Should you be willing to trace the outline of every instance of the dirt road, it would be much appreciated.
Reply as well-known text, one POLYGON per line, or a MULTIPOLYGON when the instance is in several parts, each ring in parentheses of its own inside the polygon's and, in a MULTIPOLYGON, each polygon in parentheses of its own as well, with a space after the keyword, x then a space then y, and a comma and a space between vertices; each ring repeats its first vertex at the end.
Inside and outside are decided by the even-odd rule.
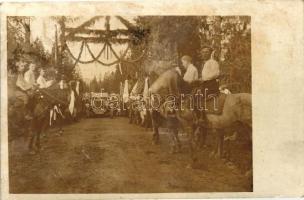
POLYGON ((245 168, 250 167, 251 152, 246 145, 240 146, 234 155, 237 161, 238 167, 230 168, 221 159, 208 159, 209 149, 201 153, 202 162, 204 167, 200 169, 187 168, 189 161, 189 156, 186 144, 183 144, 183 153, 169 154, 168 136, 163 130, 161 134, 161 145, 153 146, 151 142, 152 132, 128 123, 128 118, 118 118, 114 119, 104 118, 95 118, 93 119, 84 119, 80 122, 65 126, 65 131, 62 136, 57 136, 49 130, 47 134, 48 138, 42 140, 43 151, 36 155, 29 155, 26 150, 25 141, 21 138, 12 142, 9 148, 10 154, 9 158, 10 170, 10 193, 137 193, 142 192, 146 193, 163 192, 213 192, 252 191, 251 178, 244 176, 245 168))

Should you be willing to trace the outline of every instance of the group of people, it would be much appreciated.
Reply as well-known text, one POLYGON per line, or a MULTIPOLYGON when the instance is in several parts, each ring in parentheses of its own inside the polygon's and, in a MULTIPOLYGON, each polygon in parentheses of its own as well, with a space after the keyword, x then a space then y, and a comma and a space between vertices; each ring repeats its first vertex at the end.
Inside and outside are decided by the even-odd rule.
MULTIPOLYGON (((196 81, 202 80, 201 81, 205 84, 211 82, 214 84, 207 84, 217 86, 216 82, 218 82, 217 79, 218 79, 220 74, 220 70, 218 62, 215 60, 213 55, 214 53, 210 47, 204 47, 202 51, 202 56, 204 61, 201 72, 200 77, 197 67, 194 66, 192 62, 192 58, 190 56, 186 55, 181 58, 181 61, 185 71, 183 78, 184 81, 190 84, 196 81)), ((176 68, 179 74, 180 73, 181 75, 180 68, 176 68)))
POLYGON ((47 81, 45 77, 45 70, 42 68, 39 69, 39 74, 38 78, 36 78, 35 69, 36 71, 36 66, 34 63, 30 63, 27 72, 26 70, 25 72, 27 63, 23 61, 18 61, 16 64, 18 73, 16 82, 16 86, 15 95, 17 99, 21 99, 23 102, 25 114, 25 119, 28 120, 32 119, 29 100, 32 95, 34 90, 40 88, 46 88, 50 87, 53 83, 55 81, 51 80, 47 81))
MULTIPOLYGON (((54 89, 62 90, 62 95, 55 95, 55 98, 60 99, 65 102, 66 105, 72 119, 77 119, 77 102, 80 97, 80 80, 71 81, 68 85, 65 79, 65 76, 61 76, 59 81, 56 81, 55 76, 52 80, 48 80, 46 76, 46 71, 43 67, 37 69, 37 65, 32 62, 29 63, 21 60, 16 63, 17 69, 18 74, 15 86, 15 98, 21 100, 23 103, 23 114, 25 120, 33 120, 33 115, 34 107, 32 99, 34 94, 37 90, 43 91, 47 93, 54 89), (37 70, 39 75, 37 77, 37 70)), ((61 111, 58 105, 58 104, 50 105, 50 125, 53 118, 59 115, 63 116, 64 111, 61 111)))
POLYGON ((182 86, 187 85, 185 86, 192 89, 199 88, 203 93, 203 95, 207 95, 215 94, 215 95, 219 93, 219 86, 220 68, 219 63, 214 58, 214 50, 210 47, 207 46, 202 48, 202 56, 203 62, 200 74, 197 67, 193 65, 192 59, 189 55, 184 55, 181 59, 182 66, 174 68, 174 69, 182 80, 182 86))

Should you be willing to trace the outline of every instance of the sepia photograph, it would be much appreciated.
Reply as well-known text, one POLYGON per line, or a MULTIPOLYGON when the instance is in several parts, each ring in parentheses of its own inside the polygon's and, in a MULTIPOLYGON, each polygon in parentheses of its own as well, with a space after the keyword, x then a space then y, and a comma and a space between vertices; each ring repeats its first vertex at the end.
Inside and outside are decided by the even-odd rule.
POLYGON ((249 192, 253 190, 252 175, 251 53, 251 25, 249 16, 96 16, 90 17, 50 16, 46 17, 24 16, 7 16, 8 121, 9 152, 9 193, 152 193, 193 192, 249 192))
POLYGON ((303 85, 304 79, 304 24, 303 1, 252 0, 248 1, 234 0, 191 0, 168 1, 164 0, 126 0, 116 1, 105 0, 98 2, 23 2, 1 4, 0 25, 1 98, 0 171, 1 181, 0 200, 38 200, 155 199, 170 199, 303 197, 304 179, 304 123, 303 85))

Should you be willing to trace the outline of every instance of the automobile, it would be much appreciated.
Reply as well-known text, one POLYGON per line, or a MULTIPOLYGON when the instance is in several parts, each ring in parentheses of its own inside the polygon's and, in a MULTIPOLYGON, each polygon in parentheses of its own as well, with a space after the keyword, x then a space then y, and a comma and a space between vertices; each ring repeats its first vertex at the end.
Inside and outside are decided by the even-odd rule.
POLYGON ((95 115, 106 115, 108 112, 109 111, 108 106, 108 100, 109 96, 108 93, 104 92, 96 93, 98 92, 88 92, 83 95, 83 99, 82 99, 85 109, 86 117, 91 117, 95 115))
POLYGON ((90 98, 90 102, 91 112, 96 115, 104 115, 109 111, 108 106, 108 97, 109 97, 108 93, 104 92, 99 93, 93 92, 91 92, 90 98))
POLYGON ((121 112, 120 97, 118 94, 112 93, 109 95, 108 102, 108 106, 110 117, 113 118, 116 116, 120 116, 121 112))

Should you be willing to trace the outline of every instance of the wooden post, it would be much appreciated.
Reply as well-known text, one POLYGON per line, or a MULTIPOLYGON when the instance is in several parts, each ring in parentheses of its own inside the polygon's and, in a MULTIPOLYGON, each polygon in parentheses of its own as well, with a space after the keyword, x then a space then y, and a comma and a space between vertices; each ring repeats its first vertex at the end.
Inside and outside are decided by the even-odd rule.
POLYGON ((60 71, 63 75, 65 73, 64 70, 64 65, 63 60, 65 48, 65 18, 63 17, 61 17, 59 21, 60 31, 59 39, 59 43, 60 43, 58 47, 59 47, 58 50, 58 63, 60 70, 60 71))
POLYGON ((54 57, 54 63, 57 68, 58 66, 58 40, 57 36, 58 38, 57 33, 57 25, 55 25, 55 42, 54 57))

